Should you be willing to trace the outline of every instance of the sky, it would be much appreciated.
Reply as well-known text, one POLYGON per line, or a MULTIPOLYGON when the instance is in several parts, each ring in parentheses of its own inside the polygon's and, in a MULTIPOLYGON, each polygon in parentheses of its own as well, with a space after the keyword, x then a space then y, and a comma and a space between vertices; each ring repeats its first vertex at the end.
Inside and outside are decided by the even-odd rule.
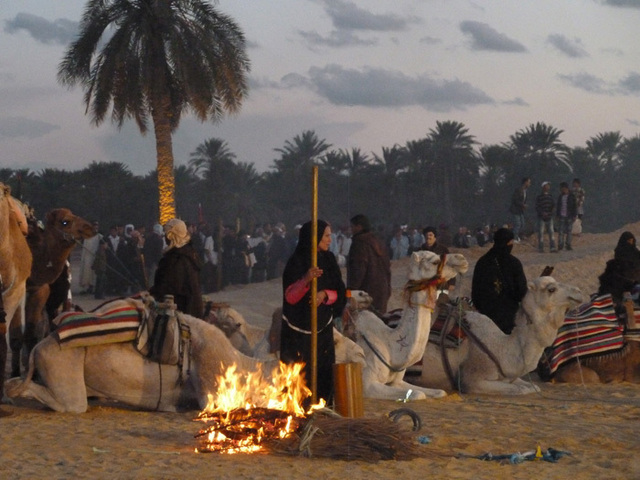
MULTIPOLYGON (((383 148, 426 137, 439 120, 462 122, 480 145, 507 143, 511 135, 539 121, 563 131, 560 140, 570 147, 585 146, 587 140, 603 132, 618 131, 626 138, 640 134, 640 0, 220 0, 214 4, 218 10, 231 16, 245 33, 251 65, 249 94, 240 111, 216 124, 200 122, 186 115, 174 137, 175 165, 188 164, 190 153, 209 138, 223 139, 239 161, 253 163, 258 172, 268 171, 280 153, 273 151, 308 129, 336 149, 360 148, 363 153, 381 155, 383 148)), ((153 134, 142 137, 134 123, 128 122, 119 130, 108 121, 96 127, 86 114, 81 88, 68 89, 57 82, 57 69, 66 49, 76 36, 86 0, 0 0, 0 168, 28 168, 36 172, 46 168, 79 170, 93 162, 121 162, 141 176, 155 170, 156 156, 153 134)))

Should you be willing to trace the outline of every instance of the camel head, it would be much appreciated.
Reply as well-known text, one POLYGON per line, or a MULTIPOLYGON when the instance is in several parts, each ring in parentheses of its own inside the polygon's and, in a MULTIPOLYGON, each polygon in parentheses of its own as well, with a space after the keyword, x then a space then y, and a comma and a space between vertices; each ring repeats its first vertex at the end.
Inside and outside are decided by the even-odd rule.
POLYGON ((409 281, 414 282, 421 282, 427 280, 448 280, 456 276, 458 273, 463 274, 467 272, 469 266, 465 257, 460 254, 448 254, 442 259, 435 253, 428 251, 417 251, 412 253, 408 276, 409 281))
POLYGON ((534 321, 537 319, 551 320, 553 323, 552 327, 557 330, 564 322, 565 315, 567 311, 581 304, 584 300, 584 295, 578 287, 557 282, 555 279, 549 276, 543 276, 528 282, 528 291, 522 301, 522 308, 526 314, 527 320, 523 320, 524 317, 518 316, 516 322, 522 321, 534 321))
POLYGON ((366 291, 362 290, 350 290, 350 296, 348 299, 347 306, 350 310, 355 311, 364 310, 370 307, 373 299, 366 291))
POLYGON ((45 231, 50 231, 62 237, 68 244, 73 244, 77 241, 93 237, 95 234, 92 224, 81 217, 73 214, 69 209, 63 208, 58 208, 48 212, 45 217, 45 231))

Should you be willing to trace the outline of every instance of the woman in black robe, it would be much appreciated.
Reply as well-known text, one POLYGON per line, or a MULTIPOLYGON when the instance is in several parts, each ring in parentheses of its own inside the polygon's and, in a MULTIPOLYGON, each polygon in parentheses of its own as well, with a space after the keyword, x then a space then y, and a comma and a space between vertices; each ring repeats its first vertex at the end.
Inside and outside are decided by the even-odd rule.
POLYGON ((305 223, 300 230, 298 242, 294 252, 287 262, 283 275, 283 320, 281 330, 281 344, 280 359, 285 363, 305 362, 304 371, 306 383, 310 387, 311 379, 311 284, 313 277, 317 279, 317 399, 323 398, 329 405, 333 398, 333 365, 335 361, 335 353, 333 339, 333 319, 340 316, 346 303, 346 291, 340 269, 333 253, 329 251, 331 240, 331 229, 326 222, 318 219, 317 226, 317 267, 311 267, 311 222, 305 223))
POLYGON ((619 307, 623 299, 624 292, 633 292, 636 287, 640 282, 640 252, 636 245, 636 238, 631 232, 626 231, 621 234, 614 252, 614 258, 607 262, 605 270, 599 277, 600 286, 598 292, 599 296, 607 293, 611 294, 614 301, 619 307))
POLYGON ((514 235, 512 231, 502 227, 494 234, 494 245, 488 252, 477 261, 472 278, 472 300, 475 307, 479 312, 487 316, 506 334, 510 334, 515 324, 515 315, 527 290, 527 282, 521 261, 511 254, 514 240, 514 235))

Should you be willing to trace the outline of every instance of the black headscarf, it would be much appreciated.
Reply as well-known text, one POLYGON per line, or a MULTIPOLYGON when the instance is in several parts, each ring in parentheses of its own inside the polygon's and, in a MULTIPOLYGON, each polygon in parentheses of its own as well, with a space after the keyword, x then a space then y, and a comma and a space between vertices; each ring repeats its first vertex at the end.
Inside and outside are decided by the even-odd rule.
POLYGON ((494 244, 492 248, 498 256, 504 256, 510 254, 514 245, 508 245, 509 242, 514 239, 514 234, 512 230, 505 228, 500 228, 495 232, 494 237, 494 244))
MULTIPOLYGON (((318 308, 318 328, 323 327, 322 316, 327 322, 331 316, 336 317, 340 316, 346 302, 346 291, 339 266, 332 252, 317 250, 317 266, 323 270, 322 276, 317 279, 317 290, 336 290, 338 294, 338 300, 330 306, 322 305, 318 308)), ((311 266, 311 222, 306 222, 300 230, 298 242, 294 252, 288 261, 283 274, 283 294, 287 288, 305 275, 311 266)), ((286 316, 288 311, 291 316, 290 321, 297 324, 303 318, 307 320, 302 322, 307 326, 297 325, 301 328, 308 329, 307 322, 310 322, 307 296, 311 297, 309 292, 304 299, 294 305, 289 305, 283 301, 286 316)), ((317 232, 316 245, 321 241, 325 230, 329 224, 321 219, 317 221, 317 232)))

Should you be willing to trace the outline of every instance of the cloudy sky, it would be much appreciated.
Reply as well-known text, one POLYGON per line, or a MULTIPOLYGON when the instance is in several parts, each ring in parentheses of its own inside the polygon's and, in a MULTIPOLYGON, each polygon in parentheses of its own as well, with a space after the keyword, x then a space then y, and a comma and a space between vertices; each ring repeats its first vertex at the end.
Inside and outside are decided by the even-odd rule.
MULTIPOLYGON (((583 146, 590 137, 606 131, 620 131, 626 138, 640 134, 640 0, 219 0, 217 9, 232 16, 246 33, 252 65, 250 95, 239 113, 213 126, 185 117, 173 141, 176 164, 186 164, 190 153, 205 140, 216 136, 226 141, 239 160, 253 163, 258 171, 266 171, 278 155, 274 150, 305 130, 313 130, 335 148, 359 147, 366 153, 424 137, 440 121, 451 120, 464 123, 480 144, 504 143, 516 132, 539 120, 564 131, 560 139, 569 146, 583 146)), ((86 0, 1 0, 0 9, 0 167, 40 169, 50 168, 79 169, 94 161, 124 162, 135 174, 146 174, 156 166, 153 136, 141 137, 134 124, 126 124, 120 132, 109 123, 93 127, 85 113, 81 89, 68 90, 56 83, 57 68, 66 47, 75 35, 86 0)))

